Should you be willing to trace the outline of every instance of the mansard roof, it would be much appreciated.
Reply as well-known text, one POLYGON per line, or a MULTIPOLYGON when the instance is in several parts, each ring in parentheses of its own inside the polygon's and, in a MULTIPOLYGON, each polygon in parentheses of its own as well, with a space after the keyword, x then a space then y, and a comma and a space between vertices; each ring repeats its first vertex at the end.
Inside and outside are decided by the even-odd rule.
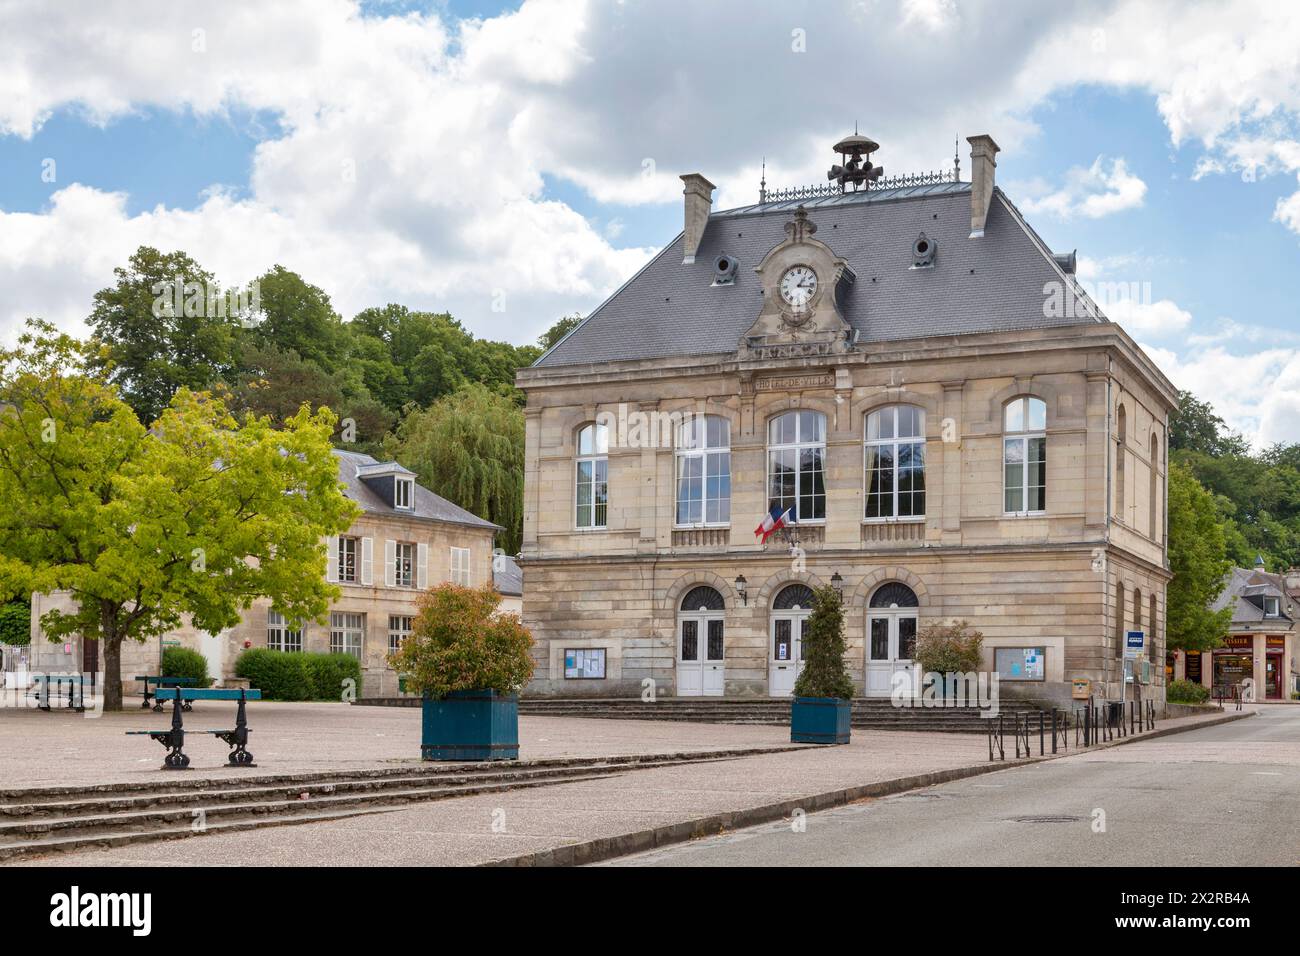
POLYGON ((597 309, 534 364, 543 367, 733 352, 761 310, 761 286, 754 268, 785 236, 784 227, 801 204, 818 228, 816 237, 847 261, 856 278, 844 301, 844 315, 863 345, 933 335, 956 335, 1099 323, 1105 320, 999 188, 995 192, 983 237, 971 239, 970 183, 952 182, 932 185, 864 191, 808 200, 772 202, 711 213, 694 263, 683 264, 683 235, 679 235, 597 309), (1048 283, 1081 295, 1070 315, 1046 316, 1044 305, 1048 283), (938 244, 934 266, 914 269, 912 246, 922 231, 938 244), (733 285, 713 285, 715 258, 724 252, 738 260, 739 268, 733 285))
POLYGON ((362 478, 377 472, 411 475, 415 474, 395 463, 395 468, 377 468, 385 464, 366 454, 334 449, 333 452, 338 462, 339 478, 346 496, 357 502, 366 513, 408 518, 413 517, 491 530, 503 530, 500 526, 479 517, 443 498, 415 482, 414 507, 410 510, 399 510, 372 489, 362 478))

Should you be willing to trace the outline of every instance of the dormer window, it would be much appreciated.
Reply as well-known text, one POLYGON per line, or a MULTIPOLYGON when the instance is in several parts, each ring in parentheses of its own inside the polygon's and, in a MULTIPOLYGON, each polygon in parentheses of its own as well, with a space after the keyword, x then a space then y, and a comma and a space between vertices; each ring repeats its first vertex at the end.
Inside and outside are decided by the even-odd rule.
POLYGON ((1280 616, 1280 612, 1279 599, 1275 597, 1264 596, 1264 609, 1266 617, 1276 617, 1280 616))
POLYGON ((409 510, 413 509, 413 496, 414 482, 412 478, 396 477, 394 487, 394 508, 398 509, 409 510))

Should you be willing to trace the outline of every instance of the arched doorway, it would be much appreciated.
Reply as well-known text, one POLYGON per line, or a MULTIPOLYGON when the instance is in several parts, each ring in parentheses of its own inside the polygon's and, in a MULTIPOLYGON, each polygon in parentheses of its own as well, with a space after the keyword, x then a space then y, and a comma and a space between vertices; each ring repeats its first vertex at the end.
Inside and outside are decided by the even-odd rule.
POLYGON ((678 624, 676 683, 678 696, 722 696, 724 692, 724 616, 725 606, 723 598, 714 588, 698 585, 685 595, 680 605, 678 624))
POLYGON ((802 639, 805 623, 811 612, 813 603, 813 591, 802 583, 791 583, 778 592, 773 602, 770 627, 769 697, 790 697, 793 693, 794 685, 802 666, 802 639))
POLYGON ((916 689, 916 666, 914 660, 917 628, 918 600, 912 589, 898 582, 889 582, 880 586, 870 597, 867 616, 866 667, 865 694, 869 697, 887 697, 891 694, 895 673, 908 673, 912 681, 911 688, 916 689))

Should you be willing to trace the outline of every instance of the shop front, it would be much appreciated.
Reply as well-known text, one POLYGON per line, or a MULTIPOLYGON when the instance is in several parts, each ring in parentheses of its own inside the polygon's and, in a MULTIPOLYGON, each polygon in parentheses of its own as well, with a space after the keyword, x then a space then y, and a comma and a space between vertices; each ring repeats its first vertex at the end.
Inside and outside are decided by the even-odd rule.
MULTIPOLYGON (((1281 636, 1249 635, 1233 635, 1225 638, 1225 647, 1212 651, 1212 677, 1210 686, 1215 697, 1233 697, 1235 692, 1241 693, 1244 681, 1250 681, 1256 688, 1255 699, 1283 699, 1284 644, 1286 640, 1281 636), (1262 655, 1262 667, 1256 671, 1256 659, 1262 655)), ((1204 660, 1198 660, 1198 666, 1204 666, 1204 660)))

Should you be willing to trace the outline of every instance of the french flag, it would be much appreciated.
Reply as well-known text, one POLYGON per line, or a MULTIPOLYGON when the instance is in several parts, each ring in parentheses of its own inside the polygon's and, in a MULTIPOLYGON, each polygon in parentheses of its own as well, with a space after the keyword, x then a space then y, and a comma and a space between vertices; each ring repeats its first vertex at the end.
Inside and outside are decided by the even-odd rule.
POLYGON ((779 505, 774 505, 755 531, 755 536, 760 538, 760 543, 765 543, 770 536, 788 524, 796 522, 791 508, 782 509, 779 505))

